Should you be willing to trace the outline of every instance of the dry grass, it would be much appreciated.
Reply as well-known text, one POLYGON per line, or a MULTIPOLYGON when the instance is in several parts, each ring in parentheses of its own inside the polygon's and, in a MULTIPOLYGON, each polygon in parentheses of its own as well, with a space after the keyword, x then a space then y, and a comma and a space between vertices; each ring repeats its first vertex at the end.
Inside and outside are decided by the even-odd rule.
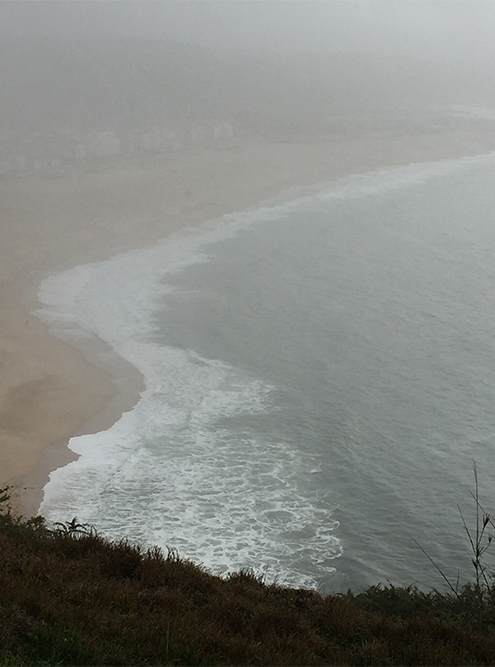
POLYGON ((125 541, 110 542, 74 521, 49 531, 42 519, 20 520, 7 511, 0 516, 0 663, 6 665, 28 664, 45 665, 367 665, 495 665, 495 594, 487 590, 482 597, 474 584, 454 594, 423 593, 413 589, 373 587, 360 594, 322 596, 315 592, 267 585, 244 571, 221 580, 173 553, 164 554, 158 549, 143 551, 125 541))

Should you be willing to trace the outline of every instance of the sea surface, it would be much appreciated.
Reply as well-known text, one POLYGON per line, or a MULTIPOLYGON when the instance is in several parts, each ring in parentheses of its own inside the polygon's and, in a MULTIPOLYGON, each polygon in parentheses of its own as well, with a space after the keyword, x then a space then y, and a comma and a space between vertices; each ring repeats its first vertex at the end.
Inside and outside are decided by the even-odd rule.
POLYGON ((271 581, 329 591, 356 590, 375 583, 445 587, 442 577, 422 549, 452 581, 471 577, 470 551, 457 506, 473 528, 473 461, 478 467, 481 501, 491 511, 495 502, 495 153, 484 156, 423 163, 358 175, 330 183, 322 190, 281 205, 228 215, 167 239, 158 244, 48 277, 40 284, 38 315, 48 322, 55 334, 80 345, 99 340, 101 361, 113 351, 143 373, 146 387, 137 405, 107 431, 71 439, 70 448, 81 457, 51 474, 40 511, 51 521, 66 521, 76 516, 109 536, 172 549, 220 574, 247 568, 271 581))

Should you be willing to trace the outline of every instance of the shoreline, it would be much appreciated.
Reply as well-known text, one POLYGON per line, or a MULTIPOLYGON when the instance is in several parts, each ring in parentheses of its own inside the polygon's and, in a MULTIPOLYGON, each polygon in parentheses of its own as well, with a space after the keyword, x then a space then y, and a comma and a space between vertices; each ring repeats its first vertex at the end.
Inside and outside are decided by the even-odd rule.
POLYGON ((6 245, 0 251, 0 313, 3 323, 0 335, 0 436, 0 485, 10 484, 16 487, 15 506, 25 516, 37 513, 50 472, 76 458, 67 445, 70 437, 107 429, 137 402, 143 384, 138 371, 122 360, 105 364, 97 363, 94 350, 84 351, 54 336, 32 312, 34 293, 43 277, 77 265, 108 258, 134 248, 147 246, 180 230, 230 213, 291 200, 324 184, 349 175, 412 163, 484 154, 495 149, 495 136, 486 130, 454 131, 403 137, 378 136, 299 143, 246 143, 238 152, 209 150, 154 156, 147 161, 119 162, 88 173, 49 177, 28 177, 0 183, 1 211, 7 227, 6 245))

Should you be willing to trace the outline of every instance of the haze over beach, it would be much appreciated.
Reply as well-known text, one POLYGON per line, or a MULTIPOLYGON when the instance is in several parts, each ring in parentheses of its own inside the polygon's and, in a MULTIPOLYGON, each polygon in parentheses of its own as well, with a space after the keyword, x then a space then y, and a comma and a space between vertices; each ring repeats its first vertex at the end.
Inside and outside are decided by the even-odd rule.
MULTIPOLYGON (((495 85, 493 81, 495 4, 486 2, 182 2, 4 2, 0 4, 0 483, 17 486, 17 503, 26 514, 40 511, 54 521, 77 517, 128 538, 170 546, 221 573, 246 566, 303 586, 365 586, 390 573, 407 586, 409 575, 428 585, 429 568, 414 551, 411 538, 442 535, 434 514, 444 519, 469 488, 470 460, 491 471, 493 358, 491 188, 495 167, 495 85), (393 567, 388 560, 392 549, 403 549, 393 567)), ((456 545, 438 546, 441 559, 456 545)))

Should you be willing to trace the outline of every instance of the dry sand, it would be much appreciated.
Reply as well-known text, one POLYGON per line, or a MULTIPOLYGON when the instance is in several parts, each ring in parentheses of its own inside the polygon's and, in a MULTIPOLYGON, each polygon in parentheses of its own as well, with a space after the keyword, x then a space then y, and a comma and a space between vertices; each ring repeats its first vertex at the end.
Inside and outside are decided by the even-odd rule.
POLYGON ((310 142, 301 140, 290 143, 242 143, 237 150, 207 150, 165 154, 146 159, 123 161, 64 176, 41 176, 12 179, 0 183, 0 483, 17 486, 17 505, 26 513, 36 513, 49 472, 71 460, 67 442, 74 435, 106 428, 135 403, 141 383, 136 371, 133 394, 119 391, 111 373, 95 365, 80 351, 50 335, 43 323, 29 312, 35 307, 36 286, 44 276, 81 263, 102 259, 130 248, 147 245, 181 228, 231 212, 253 208, 280 195, 291 198, 291 188, 327 182, 341 176, 398 164, 484 153, 495 150, 495 134, 476 128, 411 136, 326 139, 310 142))

